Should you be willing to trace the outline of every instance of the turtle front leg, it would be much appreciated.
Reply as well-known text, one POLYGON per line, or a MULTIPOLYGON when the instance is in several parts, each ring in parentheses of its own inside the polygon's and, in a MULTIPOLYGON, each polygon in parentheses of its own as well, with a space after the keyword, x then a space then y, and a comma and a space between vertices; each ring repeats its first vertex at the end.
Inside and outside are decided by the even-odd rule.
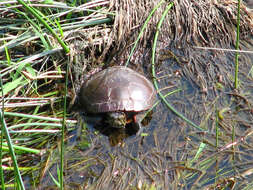
POLYGON ((139 115, 135 115, 133 116, 133 120, 132 127, 134 131, 135 131, 137 136, 140 136, 143 131, 143 128, 141 123, 142 119, 143 119, 142 114, 137 114, 139 115))

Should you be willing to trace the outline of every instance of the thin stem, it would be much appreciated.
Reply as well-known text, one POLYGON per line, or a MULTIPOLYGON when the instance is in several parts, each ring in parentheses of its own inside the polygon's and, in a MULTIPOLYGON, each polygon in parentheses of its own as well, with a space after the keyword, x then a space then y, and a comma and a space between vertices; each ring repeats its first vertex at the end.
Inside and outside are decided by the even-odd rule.
MULTIPOLYGON (((3 190, 5 190, 4 174, 2 164, 2 155, 3 151, 2 153, 3 147, 3 137, 4 139, 3 132, 3 127, 1 127, 1 138, 0 153, 0 170, 1 182, 1 186, 3 190)), ((2 91, 2 109, 4 113, 4 99, 3 90, 2 91)), ((1 89, 3 89, 3 88, 2 78, 0 74, 0 81, 1 89)), ((3 119, 2 117, 1 119, 3 119)), ((2 120, 1 122, 3 122, 2 120)))
POLYGON ((144 31, 147 26, 147 25, 150 20, 152 16, 155 12, 162 4, 163 2, 164 4, 164 0, 161 0, 154 8, 151 12, 148 17, 145 21, 137 38, 132 49, 131 50, 130 54, 127 61, 125 65, 127 67, 131 58, 138 43, 140 39, 143 34, 144 31))
POLYGON ((61 134, 61 150, 60 154, 61 158, 60 169, 60 189, 64 190, 64 182, 63 184, 64 179, 62 178, 64 178, 63 174, 64 168, 64 137, 66 124, 66 120, 67 104, 67 98, 68 84, 67 86, 68 82, 69 64, 67 64, 65 80, 65 90, 64 103, 64 107, 63 120, 61 134))
POLYGON ((29 12, 33 14, 33 16, 37 18, 52 34, 57 40, 60 44, 66 53, 69 53, 70 50, 69 49, 63 41, 56 33, 48 24, 38 13, 35 8, 31 7, 28 6, 25 2, 21 0, 16 0, 25 7, 29 12))
MULTIPOLYGON (((173 6, 173 2, 171 2, 167 7, 162 16, 158 24, 156 33, 154 38, 152 52, 152 72, 154 85, 157 90, 158 88, 158 86, 156 78, 155 65, 155 60, 156 46, 160 29, 163 21, 168 12, 171 8, 173 6)), ((160 91, 158 91, 159 96, 160 96, 163 101, 171 111, 175 113, 178 116, 184 120, 192 126, 199 130, 204 131, 203 129, 188 119, 183 115, 179 112, 170 104, 168 102, 160 91)))
MULTIPOLYGON (((236 44, 236 50, 240 49, 239 48, 239 41, 240 25, 240 0, 238 0, 238 5, 237 20, 237 29, 236 44)), ((235 63, 235 82, 234 80, 235 84, 233 85, 235 85, 235 89, 239 88, 238 87, 238 78, 239 62, 239 52, 236 52, 235 63)))

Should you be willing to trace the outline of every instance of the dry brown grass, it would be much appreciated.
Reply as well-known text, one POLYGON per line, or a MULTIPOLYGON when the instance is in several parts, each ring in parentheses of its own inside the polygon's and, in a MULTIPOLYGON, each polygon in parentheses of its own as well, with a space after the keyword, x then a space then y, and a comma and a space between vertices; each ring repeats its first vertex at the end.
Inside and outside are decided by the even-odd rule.
MULTIPOLYGON (((175 0, 173 8, 166 17, 161 29, 157 49, 157 61, 167 53, 163 50, 166 48, 173 52, 178 57, 177 51, 180 49, 180 55, 179 59, 185 57, 190 58, 182 62, 191 62, 191 58, 198 65, 192 64, 185 73, 189 73, 187 77, 192 78, 200 86, 204 86, 198 78, 198 72, 207 73, 204 69, 206 66, 203 60, 205 52, 194 48, 194 46, 223 48, 227 48, 231 49, 235 47, 236 33, 236 24, 237 4, 236 0, 223 1, 211 0, 190 1, 186 0, 175 0)), ((133 44, 137 37, 144 22, 154 7, 159 2, 158 0, 152 1, 133 1, 129 0, 123 1, 115 0, 111 0, 109 8, 110 12, 115 12, 115 16, 113 26, 105 29, 96 27, 89 29, 88 36, 85 30, 80 31, 81 35, 73 34, 75 43, 70 45, 73 51, 78 53, 75 59, 79 65, 76 74, 78 81, 83 78, 79 76, 86 70, 88 71, 95 67, 101 67, 105 62, 109 65, 123 65, 126 61, 133 44)), ((132 65, 137 68, 150 66, 150 56, 153 37, 156 31, 156 27, 167 4, 165 2, 155 13, 152 17, 146 28, 134 54, 131 60, 132 65)), ((253 28, 253 13, 243 4, 241 4, 241 17, 240 30, 241 48, 247 48, 247 44, 252 44, 253 28)), ((213 51, 218 57, 221 62, 224 61, 224 52, 213 51)), ((225 73, 216 73, 216 77, 225 73)), ((208 76, 204 76, 205 80, 208 80, 208 76)), ((217 60, 215 55, 213 58, 217 60)))

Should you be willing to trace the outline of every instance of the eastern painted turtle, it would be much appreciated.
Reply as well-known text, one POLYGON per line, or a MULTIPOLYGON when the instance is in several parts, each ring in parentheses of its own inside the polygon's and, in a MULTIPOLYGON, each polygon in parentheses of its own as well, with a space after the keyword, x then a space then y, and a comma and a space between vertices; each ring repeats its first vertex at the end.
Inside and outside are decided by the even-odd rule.
POLYGON ((147 78, 133 70, 129 68, 122 66, 114 66, 101 71, 93 75, 87 80, 82 84, 80 91, 80 100, 82 108, 85 113, 95 115, 99 114, 103 117, 106 123, 115 128, 124 128, 128 122, 132 122, 136 124, 140 129, 141 125, 140 122, 141 118, 136 116, 139 116, 142 112, 151 108, 155 101, 156 97, 156 92, 151 82, 147 78))

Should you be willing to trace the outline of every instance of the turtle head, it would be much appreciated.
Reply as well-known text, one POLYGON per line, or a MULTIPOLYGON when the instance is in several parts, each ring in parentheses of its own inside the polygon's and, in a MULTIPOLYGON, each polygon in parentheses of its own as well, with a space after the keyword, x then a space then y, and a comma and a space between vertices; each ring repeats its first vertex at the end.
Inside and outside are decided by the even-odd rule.
POLYGON ((110 112, 109 114, 108 112, 106 119, 106 123, 107 123, 113 127, 118 128, 124 128, 127 122, 126 116, 124 112, 110 112))

